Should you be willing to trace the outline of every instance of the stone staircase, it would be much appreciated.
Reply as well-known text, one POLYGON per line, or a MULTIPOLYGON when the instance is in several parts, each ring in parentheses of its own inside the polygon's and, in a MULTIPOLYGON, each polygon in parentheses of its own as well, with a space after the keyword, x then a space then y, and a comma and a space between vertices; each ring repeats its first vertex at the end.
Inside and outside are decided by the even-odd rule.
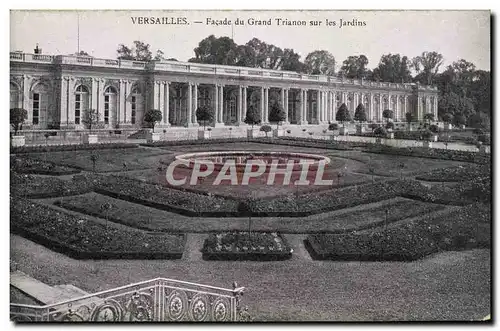
POLYGON ((73 285, 69 284, 50 286, 36 279, 29 276, 21 271, 17 270, 15 271, 11 271, 10 276, 10 285, 20 291, 27 296, 30 297, 43 304, 51 304, 67 300, 78 298, 90 294, 73 285))

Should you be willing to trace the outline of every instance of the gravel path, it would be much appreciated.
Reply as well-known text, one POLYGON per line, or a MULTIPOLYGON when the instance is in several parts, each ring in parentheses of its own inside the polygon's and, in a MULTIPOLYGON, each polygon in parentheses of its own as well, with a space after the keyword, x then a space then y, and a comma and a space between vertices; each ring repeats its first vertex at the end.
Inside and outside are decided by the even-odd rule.
MULTIPOLYGON (((374 263, 364 262, 306 261, 299 259, 275 262, 178 260, 133 260, 77 261, 43 247, 16 235, 10 235, 11 259, 18 264, 18 269, 50 285, 63 284, 72 284, 89 292, 94 292, 158 277, 166 277, 230 288, 233 281, 248 288, 242 303, 247 305, 255 320, 264 321, 343 321, 420 320, 467 320, 480 319, 490 313, 490 250, 480 250, 442 253, 413 263, 391 262, 374 263)), ((298 237, 290 241, 295 242, 298 237)))

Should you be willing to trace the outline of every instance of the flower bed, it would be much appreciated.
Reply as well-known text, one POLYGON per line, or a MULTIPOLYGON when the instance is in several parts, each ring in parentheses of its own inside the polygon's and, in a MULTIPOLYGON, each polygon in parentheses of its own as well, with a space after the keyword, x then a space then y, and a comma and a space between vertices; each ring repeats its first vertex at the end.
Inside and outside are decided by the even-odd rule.
POLYGON ((10 169, 15 172, 19 173, 28 174, 53 175, 55 176, 75 174, 81 171, 78 169, 58 165, 51 162, 28 158, 12 156, 10 160, 10 169))
POLYGON ((249 232, 221 232, 223 233, 212 234, 205 240, 202 252, 205 260, 249 260, 268 261, 285 260, 291 258, 292 250, 284 238, 277 233, 255 232, 247 233, 249 232))
POLYGON ((490 155, 482 153, 452 150, 430 148, 412 147, 408 147, 402 148, 382 145, 371 144, 362 150, 365 152, 406 156, 421 157, 438 159, 478 163, 489 163, 491 159, 490 155))
POLYGON ((173 189, 164 186, 147 183, 137 180, 113 175, 105 177, 107 178, 96 187, 95 191, 101 194, 135 203, 141 204, 155 208, 173 212, 188 216, 236 216, 237 203, 235 200, 218 197, 208 194, 200 194, 173 189))
POLYGON ((448 168, 436 169, 430 172, 422 174, 416 177, 418 180, 442 182, 449 182, 468 181, 473 179, 477 177, 486 176, 490 176, 491 170, 489 164, 484 165, 468 164, 463 166, 449 167, 448 168))
POLYGON ((11 198, 10 202, 11 220, 10 224, 12 232, 74 258, 79 259, 178 259, 182 257, 186 238, 181 234, 150 234, 146 232, 131 230, 126 230, 117 227, 113 224, 105 225, 84 217, 79 217, 56 210, 47 206, 23 199, 11 198))
POLYGON ((65 151, 93 150, 112 149, 135 148, 139 146, 136 144, 122 143, 100 143, 96 144, 77 144, 67 145, 33 146, 11 147, 10 152, 11 154, 34 153, 46 152, 65 151))
POLYGON ((490 226, 491 216, 488 206, 477 204, 450 213, 444 216, 427 215, 417 220, 388 228, 386 233, 382 227, 371 231, 366 231, 359 233, 354 232, 345 234, 319 234, 309 235, 306 240, 306 247, 314 259, 327 260, 376 261, 396 260, 401 261, 413 261, 439 251, 457 250, 479 248, 490 248, 490 226))
POLYGON ((95 182, 86 176, 76 175, 72 181, 63 180, 55 177, 39 177, 28 174, 18 174, 11 171, 10 175, 10 191, 12 196, 21 196, 27 198, 37 199, 71 195, 76 195, 86 193, 92 191, 95 184, 95 182))

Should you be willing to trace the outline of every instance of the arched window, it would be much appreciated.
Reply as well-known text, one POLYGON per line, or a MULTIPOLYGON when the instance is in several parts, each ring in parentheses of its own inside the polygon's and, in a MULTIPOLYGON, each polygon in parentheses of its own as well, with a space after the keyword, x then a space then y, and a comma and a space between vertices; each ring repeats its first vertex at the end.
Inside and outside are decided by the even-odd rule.
POLYGON ((11 82, 10 85, 10 108, 18 108, 19 106, 19 89, 17 85, 11 82))
POLYGON ((117 94, 116 89, 110 86, 105 89, 104 94, 104 122, 106 125, 115 120, 114 114, 116 113, 116 108, 117 94))
POLYGON ((75 124, 79 125, 81 123, 83 112, 88 110, 89 104, 89 91, 87 87, 83 85, 79 85, 76 89, 75 96, 75 124))
POLYGON ((47 111, 48 105, 48 89, 46 85, 42 84, 37 84, 32 91, 32 125, 39 125, 43 127, 46 120, 47 111))
POLYGON ((131 122, 132 124, 136 124, 137 118, 137 113, 141 111, 142 111, 143 103, 143 98, 141 92, 141 90, 136 86, 134 86, 131 92, 131 122))

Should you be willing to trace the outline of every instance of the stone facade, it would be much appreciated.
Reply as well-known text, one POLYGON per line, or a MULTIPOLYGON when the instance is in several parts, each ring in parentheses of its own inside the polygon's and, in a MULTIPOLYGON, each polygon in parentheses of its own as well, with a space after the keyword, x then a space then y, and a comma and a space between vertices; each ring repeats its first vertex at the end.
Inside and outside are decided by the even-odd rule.
POLYGON ((353 116, 357 105, 364 104, 369 122, 383 122, 382 113, 385 108, 394 111, 394 121, 405 121, 405 112, 412 112, 416 120, 422 120, 425 113, 433 113, 437 119, 438 92, 436 88, 414 84, 377 82, 328 76, 308 75, 291 72, 252 68, 167 61, 162 62, 156 61, 146 62, 57 55, 59 56, 18 53, 10 53, 10 108, 21 107, 27 109, 29 115, 23 129, 83 129, 82 116, 87 109, 96 109, 99 115, 99 128, 142 128, 144 112, 149 109, 159 109, 163 114, 163 120, 157 127, 181 126, 190 127, 201 125, 196 118, 197 106, 208 104, 217 112, 212 126, 242 125, 248 108, 252 106, 260 110, 262 122, 267 124, 271 102, 279 102, 287 113, 286 124, 325 124, 335 122, 335 115, 340 105, 344 102, 353 116))

